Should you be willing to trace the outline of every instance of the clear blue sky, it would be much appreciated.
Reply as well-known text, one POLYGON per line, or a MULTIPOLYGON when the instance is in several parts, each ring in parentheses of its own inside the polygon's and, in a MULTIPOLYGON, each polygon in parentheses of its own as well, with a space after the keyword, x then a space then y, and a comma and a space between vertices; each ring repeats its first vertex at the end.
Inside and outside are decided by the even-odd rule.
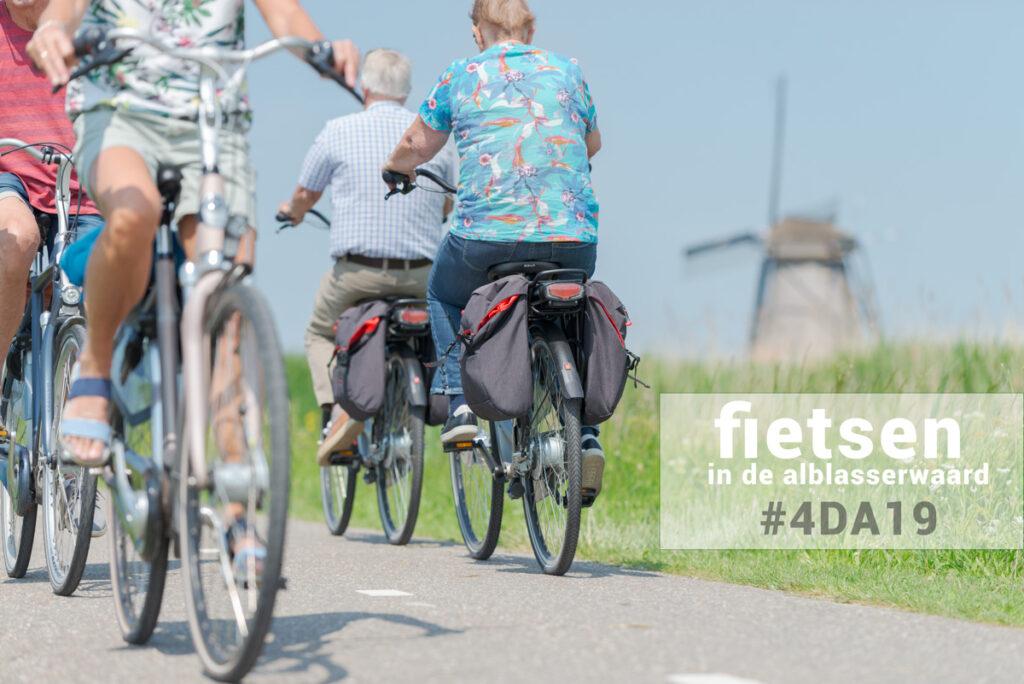
MULTIPOLYGON (((1020 0, 639 0, 633 1, 533 0, 538 20, 537 45, 579 57, 597 103, 605 148, 595 161, 594 181, 602 207, 598 271, 632 309, 636 347, 680 354, 742 351, 754 292, 757 254, 747 251, 692 269, 680 257, 681 248, 692 241, 762 226, 765 222, 774 78, 785 71, 790 83, 790 116, 783 209, 800 211, 838 202, 840 223, 864 243, 887 334, 897 337, 993 336, 1024 327, 1024 93, 1022 89, 1024 5, 1020 0)), ((299 350, 316 286, 329 264, 327 235, 317 232, 272 234, 274 207, 292 191, 304 153, 326 120, 355 111, 354 101, 285 55, 254 66, 249 74, 257 121, 252 134, 262 232, 257 279, 271 299, 286 348, 299 350)), ((415 64, 414 108, 449 61, 475 52, 467 16, 470 0, 412 1, 306 0, 305 5, 328 35, 353 38, 363 49, 385 46, 405 51, 415 64)), ((269 35, 251 7, 248 36, 252 43, 269 35)))

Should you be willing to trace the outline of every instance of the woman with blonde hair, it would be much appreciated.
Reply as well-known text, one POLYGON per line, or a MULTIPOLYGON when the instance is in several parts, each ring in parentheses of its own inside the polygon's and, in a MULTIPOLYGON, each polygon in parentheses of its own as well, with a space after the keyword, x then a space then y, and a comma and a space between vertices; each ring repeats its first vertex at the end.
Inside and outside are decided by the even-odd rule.
MULTIPOLYGON (((434 338, 437 350, 451 349, 457 334, 461 312, 475 289, 486 283, 488 270, 496 264, 517 261, 546 261, 594 274, 599 208, 591 186, 589 159, 601 148, 594 103, 577 61, 532 45, 536 19, 525 0, 475 0, 472 9, 473 36, 481 53, 455 62, 445 71, 419 111, 419 115, 385 164, 385 169, 414 178, 416 168, 441 151, 450 136, 454 136, 461 163, 457 205, 450 232, 441 244, 429 279, 428 296, 434 338)), ((468 440, 477 434, 477 419, 464 401, 458 355, 450 353, 436 373, 432 393, 450 395, 451 413, 441 435, 444 443, 468 440)), ((583 488, 596 493, 600 491, 604 459, 595 428, 584 428, 583 488)))

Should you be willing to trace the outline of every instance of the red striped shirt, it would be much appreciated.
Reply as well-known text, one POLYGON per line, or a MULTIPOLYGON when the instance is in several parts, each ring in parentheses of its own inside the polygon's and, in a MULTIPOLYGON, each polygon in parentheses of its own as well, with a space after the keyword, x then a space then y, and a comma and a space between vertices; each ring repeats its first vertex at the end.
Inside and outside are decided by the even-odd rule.
MULTIPOLYGON (((26 52, 26 46, 33 34, 15 24, 5 2, 0 1, 0 119, 0 138, 16 138, 28 143, 38 142, 57 143, 73 149, 75 139, 71 124, 65 112, 63 94, 52 94, 50 82, 32 63, 26 52)), ((56 165, 44 165, 25 153, 18 152, 0 157, 0 173, 6 172, 16 174, 25 186, 32 206, 45 213, 56 213, 55 197, 56 165)), ((71 181, 71 212, 76 210, 80 190, 77 178, 73 173, 71 181)), ((91 201, 82 194, 81 213, 94 214, 99 212, 91 201)))

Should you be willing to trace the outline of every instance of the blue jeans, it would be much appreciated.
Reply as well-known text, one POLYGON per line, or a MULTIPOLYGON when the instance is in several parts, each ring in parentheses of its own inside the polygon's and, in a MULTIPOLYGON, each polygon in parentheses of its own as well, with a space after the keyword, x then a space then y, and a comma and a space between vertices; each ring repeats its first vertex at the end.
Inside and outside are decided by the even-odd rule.
MULTIPOLYGON (((27 190, 18 176, 11 173, 0 173, 0 195, 12 193, 18 196, 26 205, 31 207, 27 190)), ((81 214, 77 216, 77 222, 73 213, 76 208, 74 201, 69 208, 69 227, 77 228, 77 234, 81 235, 88 231, 102 227, 104 223, 103 218, 97 215, 81 214)), ((47 214, 51 220, 51 229, 46 237, 48 248, 52 250, 57 224, 57 216, 53 214, 47 214)))
POLYGON ((501 263, 521 261, 551 261, 563 268, 582 269, 592 276, 595 270, 597 245, 592 243, 540 242, 491 242, 480 240, 470 240, 449 234, 442 241, 429 278, 427 297, 430 313, 432 335, 437 352, 439 366, 434 376, 431 392, 435 394, 463 395, 460 364, 461 345, 453 345, 460 327, 461 313, 475 290, 488 282, 487 273, 490 268, 501 263), (444 354, 451 347, 451 353, 444 354))

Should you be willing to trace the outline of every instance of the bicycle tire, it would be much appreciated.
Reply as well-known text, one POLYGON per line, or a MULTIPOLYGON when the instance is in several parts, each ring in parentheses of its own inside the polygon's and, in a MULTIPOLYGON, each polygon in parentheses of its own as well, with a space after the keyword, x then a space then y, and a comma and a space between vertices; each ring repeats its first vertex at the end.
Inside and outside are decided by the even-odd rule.
MULTIPOLYGON (((199 554, 200 527, 199 492, 189 484, 191 476, 191 457, 184 448, 180 481, 178 513, 188 621, 192 638, 206 674, 219 681, 238 681, 246 675, 258 659, 271 624, 276 596, 280 587, 287 519, 291 453, 288 391, 282 352, 268 304, 259 292, 244 284, 235 283, 222 290, 210 304, 206 330, 214 341, 219 328, 237 314, 254 331, 250 339, 255 346, 258 362, 253 370, 259 373, 268 416, 269 448, 274 457, 267 472, 270 501, 264 543, 266 551, 261 581, 256 589, 256 608, 251 617, 245 616, 246 634, 240 636, 235 649, 225 650, 215 643, 212 631, 218 625, 208 612, 211 604, 203 588, 199 554)), ((259 498, 265 502, 266 490, 259 498)))
MULTIPOLYGON (((529 537, 534 554, 545 574, 564 575, 572 565, 578 542, 582 505, 581 400, 563 398, 556 359, 547 341, 540 336, 532 344, 534 375, 534 405, 531 409, 531 428, 526 444, 533 442, 533 418, 538 412, 538 399, 543 409, 545 394, 552 399, 551 407, 561 424, 561 468, 555 465, 535 465, 523 477, 524 490, 523 503, 529 537), (542 512, 537 505, 542 504, 555 518, 557 509, 565 508, 564 523, 551 525, 546 531, 542 512), (558 478, 553 488, 550 483, 554 477, 558 478), (549 547, 558 542, 557 551, 549 547), (564 480, 564 492, 559 485, 564 480)), ((538 453, 534 453, 533 459, 543 459, 538 453)))
POLYGON ((355 499, 358 467, 350 465, 333 465, 320 468, 321 486, 321 496, 325 522, 330 533, 335 536, 343 536, 347 529, 353 512, 355 499), (338 488, 334 489, 337 482, 338 488))
POLYGON ((384 437, 387 451, 381 464, 377 466, 376 484, 379 515, 386 538, 393 545, 406 545, 414 533, 421 501, 424 465, 425 408, 410 406, 407 389, 411 384, 407 373, 414 372, 400 353, 393 352, 388 361, 388 375, 382 429, 388 433, 384 437), (403 431, 409 434, 396 437, 392 421, 396 415, 406 418, 403 431), (406 501, 402 501, 401 488, 394 486, 403 479, 410 479, 406 501), (398 455, 408 447, 408 468, 403 474, 398 455), (394 513, 404 507, 404 519, 397 523, 394 513), (389 501, 389 488, 395 495, 395 502, 389 501))
MULTIPOLYGON (((141 645, 148 642, 155 630, 161 610, 169 562, 169 539, 164 531, 165 523, 159 497, 161 472, 151 459, 148 470, 132 470, 128 477, 134 492, 146 492, 152 507, 159 509, 150 513, 161 517, 152 521, 150 541, 154 544, 147 560, 136 547, 132 538, 123 527, 118 509, 117 492, 111 488, 108 512, 108 534, 110 538, 110 573, 117 621, 124 641, 133 645, 141 645)), ((123 442, 126 448, 144 452, 146 445, 153 449, 152 420, 132 426, 115 410, 113 417, 114 438, 123 442), (137 428, 139 439, 134 439, 137 428)), ((142 368, 145 374, 162 373, 163 364, 152 364, 149 360, 152 354, 177 353, 176 344, 173 351, 168 351, 152 338, 145 338, 146 347, 140 354, 137 368, 142 368)), ((149 389, 162 386, 163 378, 147 375, 149 389)), ((173 431, 174 427, 163 426, 161 432, 173 431)), ((141 391, 144 397, 148 389, 144 386, 141 391)), ((122 372, 136 369, 117 369, 122 372)))
MULTIPOLYGON (((0 486, 0 542, 6 572, 9 577, 19 579, 25 576, 30 562, 34 542, 38 507, 34 501, 24 516, 17 516, 14 510, 14 501, 5 487, 0 486)), ((10 401, 13 387, 16 380, 5 371, 2 385, 3 409, 0 421, 8 430, 12 430, 12 420, 17 421, 16 414, 12 414, 18 404, 23 411, 24 401, 20 400, 10 401)), ((13 444, 9 443, 8 454, 11 464, 7 475, 16 476, 14 463, 13 444)), ((21 445, 33 450, 35 445, 21 445)))
POLYGON ((51 445, 57 455, 54 467, 45 467, 42 503, 44 548, 49 579, 54 593, 61 596, 69 596, 77 589, 84 571, 91 543, 96 500, 97 478, 86 469, 63 465, 60 458, 59 426, 71 380, 72 369, 85 343, 85 328, 80 322, 71 322, 59 331, 51 380, 53 384, 53 403, 51 433, 51 445), (69 474, 73 474, 77 496, 77 512, 68 510, 67 483, 69 474), (70 554, 61 554, 61 526, 68 539, 72 537, 70 554), (58 492, 58 486, 64 490, 63 506, 58 492))
MULTIPOLYGON (((477 560, 486 560, 490 558, 497 546, 500 535, 504 504, 504 485, 494 477, 484 456, 476 451, 451 452, 450 461, 452 486, 457 519, 462 537, 470 556, 477 560), (472 497, 482 499, 476 504, 470 503, 466 489, 467 474, 477 490, 472 497), (479 508, 475 512, 478 524, 474 524, 472 507, 479 508)), ((490 429, 492 449, 497 447, 497 435, 492 424, 490 429)))

